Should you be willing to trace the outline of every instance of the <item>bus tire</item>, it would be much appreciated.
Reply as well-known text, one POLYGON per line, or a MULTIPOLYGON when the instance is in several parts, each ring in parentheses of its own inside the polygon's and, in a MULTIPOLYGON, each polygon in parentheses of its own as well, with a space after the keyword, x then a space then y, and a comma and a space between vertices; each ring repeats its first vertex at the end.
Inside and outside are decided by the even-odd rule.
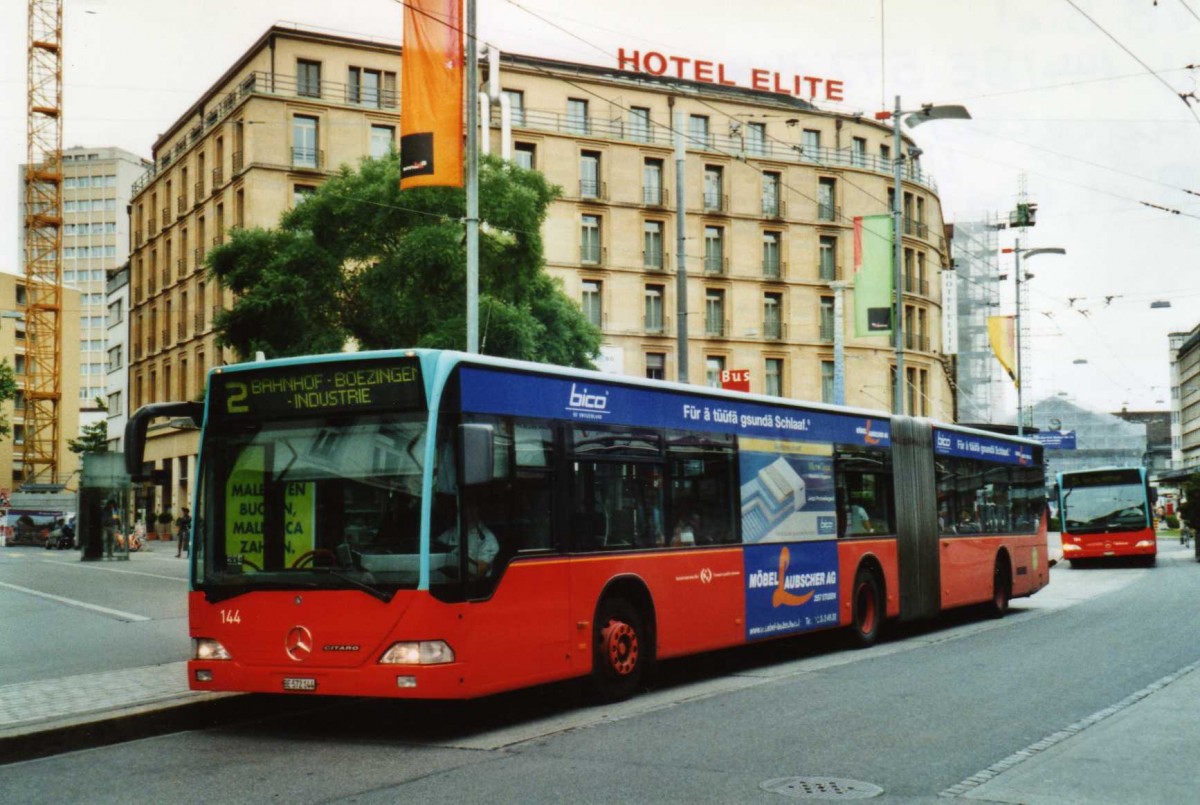
POLYGON ((651 654, 643 619, 637 608, 623 597, 613 596, 605 599, 598 608, 594 631, 592 684, 597 697, 603 701, 612 702, 626 699, 633 695, 640 686, 651 654))
POLYGON ((884 614, 881 585, 875 572, 865 567, 858 570, 855 577, 852 594, 852 629, 855 645, 863 649, 874 645, 878 639, 884 614))
POLYGON ((1007 563, 1004 556, 998 556, 995 563, 993 578, 993 595, 989 607, 990 614, 995 618, 1003 618, 1008 609, 1012 591, 1011 586, 1011 579, 1007 563))

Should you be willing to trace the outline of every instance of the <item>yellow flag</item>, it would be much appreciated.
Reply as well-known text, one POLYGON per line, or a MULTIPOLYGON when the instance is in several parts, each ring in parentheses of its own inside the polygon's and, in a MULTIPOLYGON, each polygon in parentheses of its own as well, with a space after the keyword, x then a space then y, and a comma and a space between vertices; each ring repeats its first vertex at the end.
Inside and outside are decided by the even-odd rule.
POLYGON ((989 316, 988 321, 988 329, 990 342, 995 355, 1007 373, 1014 382, 1015 386, 1019 388, 1020 379, 1017 375, 1015 341, 1015 316, 989 316))

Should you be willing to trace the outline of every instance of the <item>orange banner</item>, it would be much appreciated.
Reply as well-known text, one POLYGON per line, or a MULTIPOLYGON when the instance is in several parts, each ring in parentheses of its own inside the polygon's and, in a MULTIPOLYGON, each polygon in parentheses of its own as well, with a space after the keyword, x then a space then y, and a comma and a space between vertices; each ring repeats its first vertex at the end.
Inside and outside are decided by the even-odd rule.
POLYGON ((463 185, 463 16, 461 0, 407 0, 404 4, 404 35, 402 55, 401 111, 401 188, 463 185))

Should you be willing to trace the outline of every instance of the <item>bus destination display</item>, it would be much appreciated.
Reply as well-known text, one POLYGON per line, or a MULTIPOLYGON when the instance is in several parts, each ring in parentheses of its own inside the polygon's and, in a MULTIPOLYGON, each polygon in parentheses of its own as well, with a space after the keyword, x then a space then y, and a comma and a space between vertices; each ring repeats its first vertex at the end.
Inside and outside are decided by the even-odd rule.
POLYGON ((402 361, 312 364, 216 375, 213 380, 210 414, 223 419, 246 417, 263 418, 322 415, 333 413, 365 413, 389 410, 414 410, 423 407, 424 399, 420 367, 415 358, 402 361))

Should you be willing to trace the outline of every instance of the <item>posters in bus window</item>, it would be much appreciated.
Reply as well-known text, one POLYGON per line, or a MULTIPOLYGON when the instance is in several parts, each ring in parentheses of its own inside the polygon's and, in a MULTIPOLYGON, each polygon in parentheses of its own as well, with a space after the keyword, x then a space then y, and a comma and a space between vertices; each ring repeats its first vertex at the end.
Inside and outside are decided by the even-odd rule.
POLYGON ((836 538, 836 517, 831 444, 818 443, 782 442, 744 438, 740 443, 741 508, 743 542, 750 543, 827 539, 836 538))
POLYGON ((752 640, 834 626, 838 621, 838 604, 837 543, 830 541, 794 544, 769 544, 747 545, 743 550, 746 578, 746 638, 752 640))
MULTIPOLYGON (((226 483, 225 495, 226 511, 225 523, 226 555, 232 564, 240 564, 244 570, 262 570, 264 561, 263 540, 263 524, 265 505, 263 481, 265 452, 262 447, 252 446, 242 451, 226 483)), ((315 486, 311 482, 287 483, 284 497, 285 567, 291 567, 296 560, 314 548, 315 526, 315 486)))

